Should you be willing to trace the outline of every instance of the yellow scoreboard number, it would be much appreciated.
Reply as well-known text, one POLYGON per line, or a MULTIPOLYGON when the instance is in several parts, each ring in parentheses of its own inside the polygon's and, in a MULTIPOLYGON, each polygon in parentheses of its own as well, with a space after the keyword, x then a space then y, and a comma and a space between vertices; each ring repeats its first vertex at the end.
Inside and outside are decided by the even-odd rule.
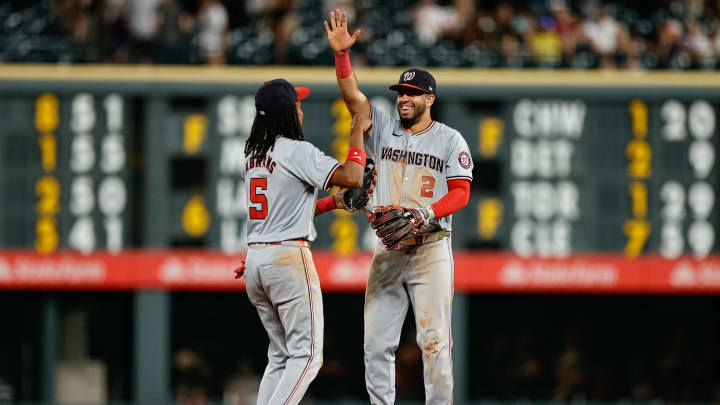
POLYGON ((39 134, 38 144, 41 154, 41 163, 44 174, 35 182, 35 194, 38 199, 36 206, 37 222, 36 220, 34 248, 37 252, 45 254, 51 253, 57 250, 59 243, 59 237, 57 215, 60 210, 60 201, 61 187, 57 177, 53 174, 57 164, 57 142, 55 133, 59 124, 59 106, 57 97, 51 93, 44 93, 37 98, 35 105, 35 127, 39 134))

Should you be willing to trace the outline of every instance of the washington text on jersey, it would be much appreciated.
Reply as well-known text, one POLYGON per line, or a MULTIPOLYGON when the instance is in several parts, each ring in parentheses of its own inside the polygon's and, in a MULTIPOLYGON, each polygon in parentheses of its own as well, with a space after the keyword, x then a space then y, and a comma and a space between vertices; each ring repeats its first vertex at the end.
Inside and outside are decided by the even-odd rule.
POLYGON ((394 149, 391 147, 383 147, 381 151, 381 159, 387 160, 420 166, 424 166, 442 173, 444 169, 445 164, 444 160, 432 155, 425 153, 407 151, 407 150, 394 149))

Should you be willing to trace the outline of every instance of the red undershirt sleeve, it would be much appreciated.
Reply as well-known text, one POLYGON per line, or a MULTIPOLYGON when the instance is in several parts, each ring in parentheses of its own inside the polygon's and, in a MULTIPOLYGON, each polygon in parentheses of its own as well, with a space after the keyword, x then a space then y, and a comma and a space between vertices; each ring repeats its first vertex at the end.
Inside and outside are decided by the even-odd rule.
POLYGON ((464 207, 469 202, 470 186, 470 180, 466 179, 451 179, 447 181, 448 185, 448 193, 439 200, 431 205, 436 219, 450 215, 464 207))
POLYGON ((316 201, 316 205, 315 216, 319 215, 325 212, 336 209, 336 206, 333 195, 320 199, 316 201))

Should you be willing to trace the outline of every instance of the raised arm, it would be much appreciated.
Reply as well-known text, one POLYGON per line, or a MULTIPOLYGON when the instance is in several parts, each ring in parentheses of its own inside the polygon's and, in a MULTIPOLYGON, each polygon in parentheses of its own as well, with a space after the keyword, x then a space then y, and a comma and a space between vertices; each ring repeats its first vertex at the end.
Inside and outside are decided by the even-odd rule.
POLYGON ((347 26, 347 13, 336 8, 335 12, 330 11, 330 23, 324 20, 324 24, 328 37, 328 41, 335 54, 336 75, 341 95, 348 109, 351 114, 360 114, 366 116, 370 116, 370 103, 366 96, 360 91, 357 79, 351 67, 348 51, 351 46, 355 43, 361 31, 357 30, 350 36, 347 26))
POLYGON ((337 186, 348 188, 356 188, 362 186, 365 163, 366 158, 363 146, 363 135, 372 128, 372 122, 368 116, 364 115, 354 114, 351 130, 349 150, 346 159, 331 176, 330 184, 337 186))
MULTIPOLYGON (((365 168, 366 158, 363 146, 363 135, 372 128, 373 123, 367 115, 354 114, 352 123, 349 149, 345 162, 339 166, 332 174, 330 180, 330 185, 346 188, 355 188, 362 187, 365 168)), ((331 210, 344 208, 341 192, 336 194, 316 201, 316 205, 315 216, 331 210)))

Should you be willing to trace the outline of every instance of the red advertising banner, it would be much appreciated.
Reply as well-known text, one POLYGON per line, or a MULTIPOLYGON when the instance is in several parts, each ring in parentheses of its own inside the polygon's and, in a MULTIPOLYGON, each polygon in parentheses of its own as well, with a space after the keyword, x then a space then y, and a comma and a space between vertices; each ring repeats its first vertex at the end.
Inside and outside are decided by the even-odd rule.
MULTIPOLYGON (((616 254, 597 254, 577 255, 564 259, 521 258, 502 253, 457 252, 454 257, 455 286, 457 292, 516 293, 592 293, 625 294, 720 294, 720 254, 699 261, 690 256, 668 261, 658 256, 646 256, 632 260, 616 254)), ((44 289, 65 290, 127 290, 144 289, 217 291, 242 290, 245 286, 243 280, 235 280, 233 270, 239 263, 243 256, 231 256, 215 251, 142 251, 125 251, 121 254, 95 253, 88 255, 72 252, 65 252, 44 256, 28 251, 0 251, 0 290, 40 290, 44 289)), ((324 290, 336 292, 363 292, 371 260, 369 252, 348 256, 339 256, 326 251, 314 251, 313 256, 324 290)))

